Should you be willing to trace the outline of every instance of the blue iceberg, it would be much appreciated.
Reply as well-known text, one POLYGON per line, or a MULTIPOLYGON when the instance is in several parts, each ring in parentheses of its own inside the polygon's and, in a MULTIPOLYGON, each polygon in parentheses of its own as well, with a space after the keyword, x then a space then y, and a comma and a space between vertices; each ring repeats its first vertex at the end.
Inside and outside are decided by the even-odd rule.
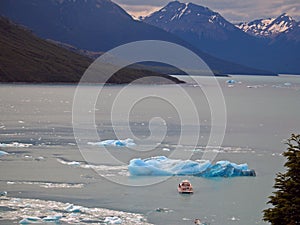
POLYGON ((131 175, 134 176, 181 176, 185 175, 205 177, 224 177, 247 176, 256 176, 255 171, 251 169, 249 169, 247 164, 238 164, 227 161, 219 161, 213 164, 208 160, 199 160, 195 161, 189 160, 182 160, 170 159, 164 156, 158 156, 150 158, 144 159, 137 158, 131 160, 128 169, 131 175))
POLYGON ((111 224, 122 224, 122 220, 118 217, 115 216, 111 217, 106 217, 104 221, 104 223, 111 224))
POLYGON ((106 140, 99 142, 88 142, 89 145, 98 146, 102 146, 106 147, 106 146, 123 147, 127 147, 134 146, 136 145, 133 140, 134 139, 126 138, 128 139, 120 140, 106 140))
POLYGON ((56 215, 48 216, 43 218, 42 220, 45 222, 48 222, 59 223, 61 218, 62 218, 62 214, 58 214, 56 215))
POLYGON ((80 206, 75 206, 72 204, 69 205, 64 209, 68 212, 76 213, 80 213, 82 209, 82 207, 80 206))
POLYGON ((229 80, 227 80, 226 83, 229 84, 235 84, 237 82, 235 80, 231 79, 229 80))
POLYGON ((42 222, 41 218, 37 217, 26 217, 28 218, 23 218, 20 222, 19 220, 19 224, 29 224, 36 223, 40 223, 42 222))
POLYGON ((8 153, 4 151, 0 151, 0 157, 6 155, 8 155, 8 153))

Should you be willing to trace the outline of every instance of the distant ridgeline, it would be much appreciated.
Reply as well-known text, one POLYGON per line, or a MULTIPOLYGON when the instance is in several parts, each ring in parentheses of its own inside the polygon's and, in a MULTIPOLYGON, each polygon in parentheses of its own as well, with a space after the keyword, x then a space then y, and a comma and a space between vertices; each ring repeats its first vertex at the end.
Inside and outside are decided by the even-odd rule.
MULTIPOLYGON (((25 26, 34 32, 37 36, 48 40, 52 40, 61 46, 78 49, 77 53, 86 53, 85 56, 92 57, 96 56, 100 52, 105 52, 121 45, 131 42, 146 40, 160 40, 174 43, 187 48, 192 51, 204 60, 215 74, 265 74, 274 75, 274 71, 258 67, 256 62, 250 66, 233 60, 228 55, 232 55, 232 52, 237 53, 237 59, 243 58, 248 55, 253 46, 246 45, 248 51, 240 51, 241 46, 236 46, 236 39, 231 47, 224 52, 224 46, 228 46, 228 42, 212 43, 214 49, 225 54, 222 58, 212 51, 209 51, 198 44, 208 45, 202 40, 196 41, 195 43, 173 33, 156 26, 150 25, 144 22, 135 20, 123 9, 112 1, 108 0, 44 0, 40 1, 34 0, 0 0, 0 14, 17 23, 25 26)), ((147 65, 146 69, 161 73, 176 74, 181 73, 172 68, 156 64, 147 65)), ((255 59, 261 55, 255 55, 254 60, 260 62, 261 58, 258 60, 255 59)), ((145 70, 145 63, 144 65, 137 68, 145 70)), ((245 34, 241 37, 247 36, 252 40, 250 35, 245 34)), ((218 32, 217 36, 222 37, 218 32)), ((248 62, 247 60, 242 62, 248 62)))
POLYGON ((275 18, 255 20, 249 23, 243 23, 235 25, 225 19, 221 14, 203 6, 191 3, 182 3, 178 1, 172 1, 164 7, 141 20, 147 23, 169 32, 207 53, 216 57, 250 67, 265 70, 272 71, 275 73, 285 73, 300 74, 300 21, 299 23, 285 13, 275 18))
MULTIPOLYGON (((21 26, 17 25, 3 17, 0 17, 0 82, 23 82, 38 83, 61 82, 73 83, 78 82, 88 67, 92 63, 92 59, 37 37, 32 32, 21 26)), ((109 79, 107 83, 117 83, 115 84, 129 83, 135 80, 149 76, 152 78, 142 79, 141 83, 178 83, 182 82, 173 77, 150 71, 143 69, 124 68, 116 73, 109 79)))

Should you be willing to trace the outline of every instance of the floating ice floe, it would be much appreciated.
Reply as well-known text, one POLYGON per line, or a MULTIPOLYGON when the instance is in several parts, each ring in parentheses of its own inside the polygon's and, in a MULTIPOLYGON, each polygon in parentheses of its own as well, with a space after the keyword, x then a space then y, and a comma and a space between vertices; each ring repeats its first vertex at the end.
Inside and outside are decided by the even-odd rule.
POLYGON ((128 139, 120 140, 106 140, 99 142, 88 142, 89 145, 98 146, 106 146, 123 147, 127 147, 134 146, 136 145, 133 140, 134 139, 126 138, 128 139))
POLYGON ((57 214, 59 215, 50 215, 43 218, 37 217, 28 217, 24 218, 18 222, 20 223, 18 224, 35 224, 50 223, 48 222, 55 223, 60 223, 60 219, 62 218, 62 214, 57 214))
POLYGON ((6 155, 10 154, 4 151, 0 151, 0 157, 6 155))
POLYGON ((197 148, 193 148, 189 149, 188 148, 184 149, 184 151, 201 152, 205 153, 209 152, 222 153, 255 153, 255 150, 252 149, 248 147, 241 147, 227 146, 223 147, 209 146, 198 146, 197 148))
POLYGON ((0 191, 0 197, 7 196, 7 192, 5 191, 0 191))
POLYGON ((56 215, 51 215, 47 216, 42 219, 44 222, 53 222, 58 223, 62 217, 62 214, 58 214, 56 215))
POLYGON ((177 176, 190 175, 204 177, 223 177, 246 176, 256 176, 255 171, 249 169, 247 164, 240 164, 240 165, 227 161, 219 161, 213 164, 208 160, 201 160, 197 161, 187 160, 180 160, 170 159, 164 156, 158 156, 154 157, 145 159, 136 158, 138 159, 132 159, 128 167, 129 172, 133 176, 168 176, 179 175, 177 176))
POLYGON ((56 188, 60 189, 65 188, 83 188, 84 186, 84 184, 80 183, 56 183, 46 182, 28 181, 7 181, 6 183, 9 185, 38 185, 40 187, 50 189, 56 188))
POLYGON ((82 207, 80 206, 75 206, 72 204, 69 205, 64 209, 68 212, 77 213, 81 212, 82 207))
POLYGON ((256 85, 248 85, 247 88, 258 88, 258 86, 256 85))
POLYGON ((10 143, 0 143, 0 147, 9 147, 22 148, 26 148, 32 146, 32 144, 21 143, 17 142, 14 142, 10 143))
MULTIPOLYGON (((114 166, 102 165, 98 165, 88 164, 83 162, 78 165, 80 168, 87 169, 92 169, 96 171, 103 176, 107 177, 108 176, 114 176, 118 175, 125 176, 129 176, 127 168, 127 165, 114 166)), ((57 159, 57 161, 61 163, 66 165, 73 166, 74 168, 74 164, 72 162, 68 162, 61 159, 57 159)), ((77 168, 76 162, 75 165, 77 168)), ((77 161, 72 161, 75 162, 77 161)))
POLYGON ((75 166, 79 166, 82 164, 80 162, 74 161, 70 161, 72 162, 68 162, 67 165, 75 166))
POLYGON ((80 162, 76 161, 69 161, 69 162, 59 159, 57 159, 57 161, 63 164, 73 166, 79 166, 82 164, 80 162))
POLYGON ((72 224, 88 225, 109 224, 143 225, 150 225, 141 214, 131 213, 100 208, 91 208, 80 206, 76 206, 71 204, 54 201, 47 201, 36 199, 27 199, 6 197, 4 198, 0 198, 0 207, 5 207, 9 210, 0 211, 0 216, 1 220, 10 221, 12 225, 17 220, 19 220, 19 224, 72 224), (80 207, 80 212, 74 212, 72 211, 78 207, 80 207))
POLYGON ((229 84, 235 84, 237 82, 235 80, 231 79, 229 80, 227 80, 226 83, 229 84))
POLYGON ((168 208, 156 208, 155 211, 158 212, 162 212, 167 213, 172 212, 174 211, 168 208))
POLYGON ((115 217, 106 217, 104 221, 104 223, 111 224, 122 224, 122 220, 118 217, 114 216, 115 217))
POLYGON ((42 219, 38 217, 26 217, 28 218, 24 218, 18 222, 20 223, 18 224, 26 224, 41 223, 42 221, 42 219))
POLYGON ((234 221, 239 221, 240 219, 239 218, 232 216, 234 217, 229 218, 229 220, 234 221))

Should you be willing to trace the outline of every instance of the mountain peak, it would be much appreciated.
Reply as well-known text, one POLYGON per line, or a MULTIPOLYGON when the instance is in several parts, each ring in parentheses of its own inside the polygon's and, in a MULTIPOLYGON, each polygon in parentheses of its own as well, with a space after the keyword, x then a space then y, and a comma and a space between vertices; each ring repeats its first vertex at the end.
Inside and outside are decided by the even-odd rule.
POLYGON ((194 3, 189 2, 185 3, 181 3, 180 1, 170 1, 166 6, 162 8, 158 11, 153 13, 149 16, 145 17, 146 18, 157 15, 159 13, 169 14, 173 14, 172 19, 172 20, 176 19, 180 19, 181 17, 186 16, 190 14, 197 13, 198 15, 203 14, 209 15, 212 14, 218 14, 209 9, 209 8, 194 4, 194 3))
POLYGON ((277 18, 283 18, 281 19, 285 18, 289 18, 287 19, 292 20, 292 16, 291 18, 287 13, 283 13, 277 18))
POLYGON ((164 7, 148 16, 142 19, 143 21, 150 24, 161 28, 169 32, 173 32, 177 31, 181 32, 190 31, 197 36, 204 36, 208 38, 219 39, 224 39, 228 38, 227 31, 238 30, 236 27, 222 17, 219 13, 215 12, 208 8, 203 6, 190 3, 182 3, 177 1, 170 2, 164 7))
POLYGON ((276 18, 260 19, 252 21, 248 23, 247 22, 238 24, 236 26, 240 29, 251 35, 259 37, 274 37, 284 32, 288 32, 289 30, 295 28, 293 27, 297 26, 297 22, 291 17, 286 13, 282 14, 276 18))

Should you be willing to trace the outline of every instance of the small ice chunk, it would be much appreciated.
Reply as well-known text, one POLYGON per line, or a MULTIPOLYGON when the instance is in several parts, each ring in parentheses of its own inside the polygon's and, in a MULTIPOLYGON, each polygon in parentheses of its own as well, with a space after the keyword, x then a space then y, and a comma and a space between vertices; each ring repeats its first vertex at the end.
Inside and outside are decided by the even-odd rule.
POLYGON ((81 164, 81 163, 76 161, 72 161, 68 162, 60 159, 57 159, 57 161, 63 164, 67 165, 76 166, 80 166, 81 164))
POLYGON ((240 219, 239 218, 232 216, 234 217, 229 218, 229 220, 234 221, 239 221, 240 219))
POLYGON ((284 86, 291 86, 291 83, 290 82, 286 82, 285 81, 284 86))
POLYGON ((181 219, 184 221, 191 221, 193 219, 184 217, 181 219))
POLYGON ((104 221, 104 223, 113 224, 122 224, 122 220, 118 217, 115 216, 111 217, 106 217, 104 221))
POLYGON ((72 204, 68 205, 65 209, 65 211, 74 213, 78 213, 81 212, 82 207, 80 206, 75 206, 72 204))
POLYGON ((0 143, 0 147, 11 147, 22 148, 26 148, 32 146, 32 144, 28 144, 16 142, 11 142, 13 143, 0 143))
POLYGON ((257 88, 261 86, 258 85, 248 85, 247 88, 257 88))
POLYGON ((4 151, 0 151, 0 157, 6 155, 10 154, 4 151))
POLYGON ((42 222, 41 218, 37 217, 26 217, 28 218, 23 218, 20 222, 19 220, 19 224, 27 224, 40 223, 42 222))
POLYGON ((72 162, 68 162, 67 164, 73 166, 79 166, 82 164, 80 162, 74 161, 70 161, 72 162))
POLYGON ((1 197, 6 196, 7 196, 7 192, 5 191, 0 191, 0 197, 3 196, 1 197))
POLYGON ((34 160, 40 161, 45 160, 45 158, 41 156, 38 157, 34 160))
POLYGON ((134 146, 136 145, 133 140, 134 139, 126 138, 128 139, 120 140, 106 140, 99 142, 88 142, 89 145, 98 146, 104 146, 104 147, 108 146, 121 147, 125 147, 134 146))
POLYGON ((226 83, 229 84, 233 84, 237 83, 235 80, 231 79, 229 80, 227 80, 226 83))
POLYGON ((58 215, 48 216, 43 218, 42 220, 45 222, 57 222, 55 223, 59 222, 59 221, 62 217, 62 215, 61 214, 56 214, 58 215))
POLYGON ((167 212, 172 212, 174 211, 168 208, 156 208, 155 211, 158 212, 162 212, 169 213, 167 212))

